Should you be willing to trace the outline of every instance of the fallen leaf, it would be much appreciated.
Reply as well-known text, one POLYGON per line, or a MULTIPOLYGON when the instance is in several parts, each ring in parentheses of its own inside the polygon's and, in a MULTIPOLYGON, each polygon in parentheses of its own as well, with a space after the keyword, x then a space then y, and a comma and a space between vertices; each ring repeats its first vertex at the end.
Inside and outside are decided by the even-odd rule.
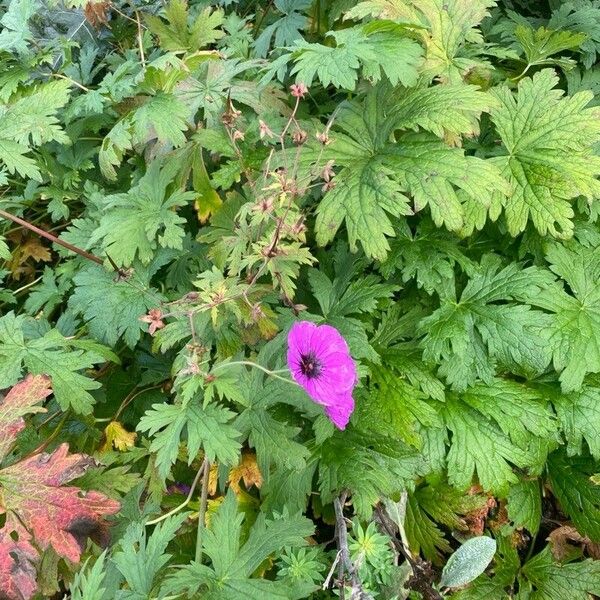
POLYGON ((39 238, 35 237, 30 237, 20 248, 21 252, 20 259, 21 264, 30 258, 35 262, 43 261, 48 263, 51 259, 51 253, 49 248, 43 245, 39 238))
POLYGON ((600 558, 600 545, 593 542, 587 537, 580 534, 575 527, 567 525, 559 527, 551 532, 547 539, 550 543, 552 553, 555 559, 560 562, 566 559, 578 550, 571 542, 578 544, 584 547, 590 557, 596 559, 600 558))
POLYGON ((122 452, 134 447, 137 436, 136 432, 128 432, 119 421, 111 421, 104 431, 105 442, 101 446, 100 451, 105 452, 110 450, 113 448, 122 452))
POLYGON ((108 23, 108 18, 111 6, 111 3, 107 1, 91 1, 86 4, 83 11, 85 18, 93 27, 97 28, 101 25, 104 25, 108 23))

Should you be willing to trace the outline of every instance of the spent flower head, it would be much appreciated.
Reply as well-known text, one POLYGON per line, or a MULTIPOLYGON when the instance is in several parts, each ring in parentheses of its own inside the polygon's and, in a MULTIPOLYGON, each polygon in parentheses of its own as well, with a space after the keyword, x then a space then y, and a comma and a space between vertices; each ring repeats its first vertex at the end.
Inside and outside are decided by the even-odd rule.
POLYGON ((290 85, 290 89, 291 95, 297 98, 303 98, 307 94, 308 90, 307 86, 301 82, 290 85))

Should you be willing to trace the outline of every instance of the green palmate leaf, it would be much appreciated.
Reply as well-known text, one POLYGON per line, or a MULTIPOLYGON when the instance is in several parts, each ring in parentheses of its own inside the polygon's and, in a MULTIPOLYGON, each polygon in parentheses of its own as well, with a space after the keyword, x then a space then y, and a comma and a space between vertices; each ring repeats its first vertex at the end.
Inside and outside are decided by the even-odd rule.
POLYGON ((421 321, 419 328, 425 335, 422 344, 426 361, 440 362, 440 372, 454 389, 464 389, 478 378, 490 384, 495 371, 497 362, 510 369, 526 374, 541 373, 551 360, 547 337, 544 333, 552 323, 549 315, 531 309, 528 305, 518 304, 514 301, 533 296, 553 281, 548 272, 534 267, 522 269, 515 263, 501 269, 497 258, 487 254, 482 260, 480 268, 469 281, 457 302, 451 297, 442 299, 440 308, 421 321))
POLYGON ((578 48, 587 38, 585 34, 566 31, 554 31, 541 27, 535 30, 533 28, 522 25, 518 25, 515 29, 514 34, 524 51, 528 66, 551 64, 554 62, 567 66, 575 62, 568 59, 552 59, 548 60, 550 56, 572 49, 578 48))
POLYGON ((480 509, 485 506, 487 500, 485 496, 474 494, 467 494, 452 487, 439 477, 427 477, 427 484, 420 487, 408 496, 405 525, 406 532, 411 550, 416 553, 422 553, 425 558, 438 565, 443 563, 443 553, 451 552, 451 547, 440 526, 443 526, 451 530, 468 531, 468 526, 463 517, 469 513, 480 509))
MULTIPOLYGON (((380 81, 384 74, 393 85, 400 83, 407 86, 416 85, 418 73, 417 68, 422 59, 422 48, 413 40, 407 37, 405 29, 390 23, 371 23, 367 26, 329 32, 337 44, 333 47, 299 40, 289 48, 291 55, 282 59, 287 61, 291 57, 295 62, 292 72, 298 81, 310 86, 317 77, 323 86, 333 85, 351 90, 355 88, 358 77, 358 72, 361 67, 363 75, 373 83, 380 81)), ((274 67, 279 66, 276 60, 274 67)))
POLYGON ((569 457, 562 449, 549 455, 548 460, 548 473, 553 492, 563 510, 571 519, 581 534, 587 536, 594 541, 600 541, 600 487, 591 482, 590 478, 598 469, 598 465, 589 456, 569 457))
POLYGON ((406 378, 412 386, 418 388, 424 393, 426 397, 443 402, 445 398, 445 385, 433 373, 430 365, 425 364, 422 359, 422 353, 418 347, 412 342, 396 344, 392 347, 382 351, 382 356, 385 362, 393 366, 394 370, 406 378))
POLYGON ((274 7, 284 15, 263 29, 262 33, 253 41, 257 56, 262 57, 267 56, 271 41, 274 35, 274 47, 280 47, 291 44, 302 37, 300 31, 307 27, 308 22, 308 18, 300 12, 310 7, 310 0, 275 0, 274 7))
POLYGON ((351 491, 356 513, 362 518, 369 518, 373 507, 382 496, 392 496, 411 486, 415 476, 425 470, 425 465, 422 457, 409 447, 395 439, 376 434, 368 434, 348 431, 342 435, 337 434, 327 440, 320 449, 319 482, 322 498, 326 502, 330 501, 343 490, 351 491))
POLYGON ((511 486, 508 496, 508 503, 507 507, 509 517, 516 528, 526 527, 534 536, 537 532, 540 524, 542 513, 542 507, 540 487, 537 481, 533 480, 522 480, 511 486))
POLYGON ((0 48, 4 51, 10 51, 14 50, 21 54, 26 54, 28 50, 28 43, 32 38, 32 34, 28 23, 30 18, 34 15, 41 5, 35 0, 17 0, 8 4, 6 12, 4 13, 0 22, 2 29, 0 33, 0 48))
MULTIPOLYGON (((317 240, 321 245, 331 241, 341 224, 345 221, 351 248, 360 241, 367 255, 381 260, 386 257, 390 247, 386 238, 395 234, 388 214, 394 217, 410 214, 429 206, 434 222, 456 231, 465 225, 465 214, 461 198, 470 198, 475 202, 481 202, 482 190, 502 190, 506 185, 493 165, 476 157, 466 156, 459 148, 451 148, 430 134, 405 134, 397 144, 389 141, 395 129, 403 127, 412 129, 422 121, 432 129, 438 129, 445 119, 434 116, 433 111, 441 109, 441 104, 433 108, 428 121, 411 112, 408 106, 404 114, 400 110, 397 119, 393 116, 387 117, 386 100, 391 106, 388 89, 381 87, 368 95, 362 103, 354 102, 343 105, 334 126, 341 130, 332 134, 332 142, 321 154, 323 161, 329 158, 342 168, 335 178, 335 187, 326 193, 318 209, 316 225, 317 240), (406 194, 412 195, 412 202, 406 194)), ((470 106, 463 113, 468 123, 477 111, 470 106)))
POLYGON ((256 450, 258 465, 263 476, 268 480, 271 464, 298 472, 305 468, 309 452, 306 447, 295 440, 300 429, 286 424, 276 419, 266 410, 262 408, 250 408, 240 414, 235 423, 236 427, 248 438, 249 445, 256 450))
POLYGON ((372 371, 371 383, 368 393, 358 401, 356 411, 356 427, 367 432, 376 432, 393 437, 397 437, 407 444, 420 448, 421 444, 421 437, 419 433, 419 426, 430 427, 440 427, 442 423, 434 407, 426 402, 427 396, 399 377, 397 373, 386 368, 377 368, 372 371))
POLYGON ((210 527, 203 535, 203 549, 211 562, 210 568, 193 562, 181 569, 167 581, 163 589, 165 593, 187 593, 187 597, 201 597, 213 600, 240 598, 263 598, 284 599, 289 598, 289 590, 284 583, 250 578, 260 564, 276 552, 280 552, 284 547, 305 545, 305 538, 313 533, 314 528, 311 522, 304 517, 285 514, 272 520, 266 519, 264 515, 259 515, 244 543, 240 539, 241 529, 244 518, 243 514, 238 512, 235 496, 231 490, 212 519, 210 527))
POLYGON ((519 384, 498 380, 489 386, 479 385, 469 389, 459 398, 452 396, 448 398, 442 412, 447 428, 453 433, 447 459, 449 481, 463 490, 470 485, 475 471, 484 490, 504 494, 508 491, 508 483, 515 483, 517 478, 511 465, 539 469, 539 445, 544 445, 556 436, 552 413, 536 393, 519 384))
POLYGON ((170 94, 160 93, 147 99, 145 103, 133 113, 132 118, 134 137, 140 140, 153 139, 171 144, 177 148, 186 142, 186 138, 183 132, 187 129, 189 112, 188 108, 174 96, 170 94), (165 115, 170 116, 166 120, 165 115))
POLYGON ((600 460, 600 388, 587 385, 583 385, 580 391, 567 394, 558 393, 550 395, 564 436, 567 443, 567 451, 570 456, 582 454, 583 440, 587 443, 590 452, 596 460, 600 460))
POLYGON ((158 306, 165 298, 150 286, 149 280, 151 276, 160 266, 160 263, 152 268, 138 267, 128 280, 115 281, 115 273, 96 265, 86 266, 78 272, 74 278, 75 290, 69 301, 70 307, 77 313, 82 314, 87 323, 90 333, 94 338, 111 346, 115 345, 121 335, 128 346, 133 347, 140 339, 144 326, 140 319, 149 310, 158 306))
POLYGON ((567 238, 573 234, 573 214, 572 201, 580 195, 591 201, 600 195, 600 183, 595 179, 600 173, 600 158, 594 155, 592 147, 600 138, 600 122, 596 108, 585 108, 593 96, 590 92, 580 92, 569 98, 563 98, 563 92, 556 88, 558 79, 552 70, 545 70, 520 81, 516 97, 508 86, 497 87, 494 93, 501 105, 492 111, 492 119, 507 151, 507 155, 492 159, 502 169, 512 188, 511 194, 505 201, 498 199, 505 207, 506 222, 512 236, 522 232, 530 219, 541 234, 548 233, 556 237, 567 238))
POLYGON ((60 126, 55 113, 66 104, 69 98, 69 82, 56 81, 34 87, 14 101, 0 105, 0 169, 4 164, 10 173, 42 181, 36 161, 27 155, 32 148, 53 140, 65 144, 70 143, 69 138, 60 126))
POLYGON ((582 61, 585 68, 590 69, 596 60, 597 53, 600 48, 600 12, 597 0, 577 0, 553 5, 555 8, 548 23, 549 28, 557 30, 568 30, 585 34, 586 38, 581 42, 579 50, 583 54, 582 61))
POLYGON ((174 537, 187 517, 188 513, 181 514, 170 517, 155 527, 151 535, 147 536, 148 528, 142 523, 134 523, 130 524, 119 544, 119 550, 114 553, 113 558, 114 563, 127 583, 128 590, 118 592, 118 598, 122 600, 140 600, 148 597, 154 586, 154 580, 172 556, 166 552, 167 546, 174 537))
POLYGON ((560 373, 560 380, 563 391, 568 392, 580 389, 587 372, 600 372, 600 350, 596 341, 600 331, 600 286, 597 281, 600 274, 600 248, 587 248, 580 245, 572 245, 566 246, 555 244, 548 246, 547 257, 551 269, 569 286, 570 294, 559 284, 546 286, 540 295, 532 295, 530 302, 553 312, 550 330, 550 341, 553 353, 554 366, 560 373))
POLYGON ((479 117, 482 112, 489 112, 490 108, 496 105, 494 98, 488 93, 482 91, 473 85, 468 85, 461 82, 424 88, 420 87, 403 90, 395 94, 395 102, 391 109, 390 116, 396 120, 396 126, 401 129, 422 129, 432 132, 441 138, 448 134, 459 135, 474 135, 479 133, 479 117))
POLYGON ((24 369, 33 374, 45 374, 51 377, 55 396, 62 409, 72 408, 77 413, 88 414, 92 412, 92 407, 95 402, 89 391, 99 388, 100 384, 80 372, 86 369, 91 369, 94 365, 105 361, 105 357, 118 362, 118 358, 111 353, 105 354, 107 349, 91 343, 87 345, 64 337, 55 329, 49 331, 42 336, 30 335, 27 330, 25 316, 15 316, 12 312, 0 318, 0 388, 9 387, 18 381, 24 369))
POLYGON ((480 35, 475 29, 488 13, 487 9, 495 5, 492 0, 367 0, 358 4, 347 13, 345 17, 361 18, 367 15, 400 21, 422 29, 421 36, 426 49, 425 72, 432 77, 437 76, 455 81, 459 81, 463 73, 477 63, 464 52, 465 43, 481 40, 480 35))
POLYGON ((240 444, 238 440, 241 433, 230 424, 234 413, 223 407, 211 403, 203 408, 192 402, 182 404, 156 404, 142 417, 137 429, 154 437, 149 449, 157 454, 156 463, 160 476, 165 479, 177 458, 184 430, 187 442, 188 464, 192 463, 201 448, 210 462, 217 460, 224 464, 233 466, 238 463, 240 444))
POLYGON ((285 508, 292 512, 305 512, 312 489, 313 479, 318 461, 309 459, 305 468, 298 470, 293 470, 282 467, 276 469, 263 484, 261 488, 262 509, 268 514, 275 511, 280 512, 285 508))
POLYGON ((88 563, 87 561, 80 572, 76 574, 72 584, 69 589, 72 600, 103 600, 106 589, 103 584, 105 576, 104 570, 106 555, 104 552, 100 556, 89 570, 87 568, 88 563))
POLYGON ((465 273, 472 274, 475 265, 463 252, 462 248, 458 244, 459 238, 455 235, 435 228, 430 224, 422 223, 414 233, 407 225, 403 224, 398 228, 397 237, 390 242, 391 250, 387 260, 381 265, 381 273, 387 277, 398 271, 402 273, 402 281, 406 283, 412 279, 429 294, 436 292, 441 296, 449 296, 454 294, 455 287, 455 266, 458 265, 465 273))
POLYGON ((158 17, 147 15, 145 19, 150 31, 159 37, 161 47, 168 51, 197 51, 214 42, 224 36, 225 32, 219 29, 223 22, 223 11, 207 8, 198 15, 191 24, 188 9, 185 0, 171 0, 165 7, 164 12, 167 22, 158 17))
POLYGON ((548 545, 543 551, 529 560, 522 568, 522 573, 534 589, 529 596, 532 600, 562 600, 567 597, 576 600, 586 600, 592 595, 600 595, 600 562, 589 559, 581 562, 566 564, 559 564, 553 561, 550 548, 548 545))
POLYGON ((98 229, 94 232, 93 241, 102 241, 103 248, 118 266, 130 266, 137 257, 143 264, 148 264, 159 247, 181 249, 185 232, 181 226, 186 220, 176 214, 175 209, 186 204, 196 196, 193 192, 174 191, 170 193, 168 189, 174 178, 178 165, 171 162, 162 167, 160 161, 155 161, 149 165, 145 174, 129 192, 108 196, 105 200, 104 210, 98 229))

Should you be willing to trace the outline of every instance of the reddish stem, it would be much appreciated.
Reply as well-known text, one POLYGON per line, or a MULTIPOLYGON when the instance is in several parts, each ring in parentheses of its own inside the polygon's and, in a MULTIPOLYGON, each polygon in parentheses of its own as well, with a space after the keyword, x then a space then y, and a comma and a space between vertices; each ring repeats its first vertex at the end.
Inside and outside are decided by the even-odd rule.
POLYGON ((104 264, 102 259, 86 251, 60 239, 52 234, 20 218, 0 209, 0 216, 5 218, 39 235, 44 238, 69 250, 79 255, 100 265, 104 264))

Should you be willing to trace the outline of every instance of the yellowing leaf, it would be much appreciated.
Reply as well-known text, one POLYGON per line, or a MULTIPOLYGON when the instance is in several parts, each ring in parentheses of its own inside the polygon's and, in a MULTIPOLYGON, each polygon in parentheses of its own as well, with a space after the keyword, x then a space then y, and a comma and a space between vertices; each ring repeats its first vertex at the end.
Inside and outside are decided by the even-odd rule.
POLYGON ((213 496, 216 494, 218 481, 218 463, 213 463, 210 468, 208 486, 208 492, 209 496, 213 496))
POLYGON ((216 190, 211 186, 208 174, 204 163, 201 149, 197 149, 192 159, 192 182, 194 191, 198 192, 198 197, 195 202, 195 208, 197 212, 200 223, 205 223, 214 212, 221 206, 223 202, 216 190))
POLYGON ((243 481, 247 490, 254 485, 259 489, 264 481, 256 460, 256 454, 252 452, 243 452, 240 464, 230 470, 228 480, 231 487, 238 496, 241 492, 240 481, 243 481))
POLYGON ((111 421, 104 431, 105 441, 100 450, 102 452, 108 451, 113 448, 122 452, 134 446, 137 435, 136 433, 127 431, 122 424, 116 421, 111 421))

